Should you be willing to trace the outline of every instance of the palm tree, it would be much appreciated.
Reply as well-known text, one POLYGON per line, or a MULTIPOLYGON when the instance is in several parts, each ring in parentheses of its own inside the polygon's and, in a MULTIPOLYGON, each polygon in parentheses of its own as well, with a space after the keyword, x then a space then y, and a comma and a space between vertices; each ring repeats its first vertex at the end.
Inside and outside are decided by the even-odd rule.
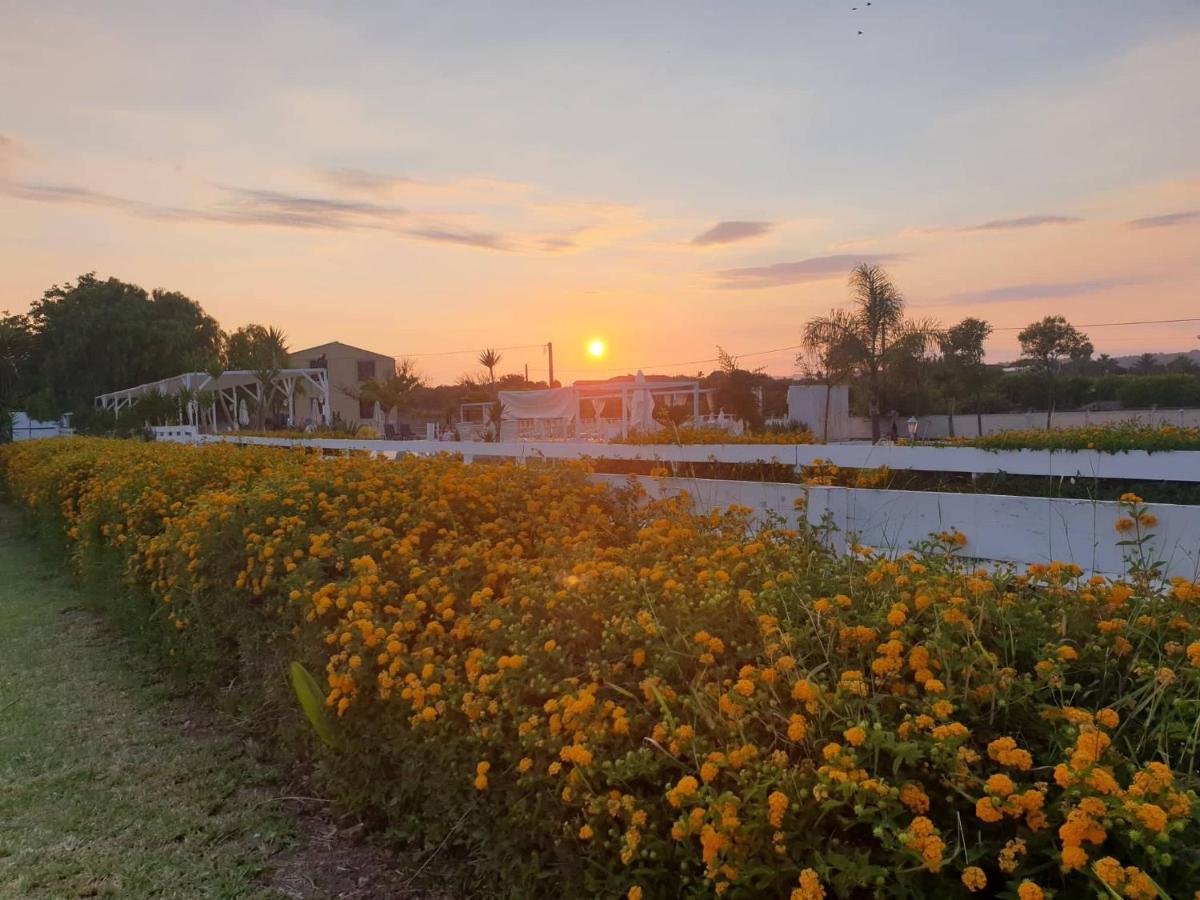
POLYGON ((265 426, 265 421, 268 411, 274 408, 279 390, 276 382, 288 359, 287 339, 283 331, 272 326, 260 327, 254 338, 252 350, 252 368, 255 379, 258 383, 258 400, 256 412, 257 428, 261 431, 265 426))
POLYGON ((422 380, 416 369, 415 364, 409 359, 401 359, 395 372, 387 378, 382 380, 370 379, 363 384, 356 399, 363 399, 378 404, 383 415, 383 422, 386 427, 392 409, 400 409, 408 403, 413 392, 422 384, 422 380))
POLYGON ((502 355, 494 349, 489 348, 481 351, 478 357, 478 363, 488 370, 489 376, 489 381, 492 386, 493 395, 496 395, 495 381, 495 370, 502 358, 502 355))
POLYGON ((898 363, 924 353, 937 345, 940 333, 937 324, 931 320, 911 321, 904 319, 904 300, 883 268, 878 265, 863 263, 851 272, 849 280, 852 308, 841 321, 835 321, 834 316, 814 320, 808 324, 815 332, 830 331, 839 335, 839 343, 865 391, 872 425, 872 439, 877 443, 881 436, 880 419, 887 379, 898 363))

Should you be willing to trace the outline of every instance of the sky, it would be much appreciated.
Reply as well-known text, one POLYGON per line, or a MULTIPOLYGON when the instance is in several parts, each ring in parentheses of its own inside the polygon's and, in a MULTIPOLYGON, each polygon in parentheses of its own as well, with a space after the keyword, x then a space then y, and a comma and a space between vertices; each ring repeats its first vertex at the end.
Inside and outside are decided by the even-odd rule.
MULTIPOLYGON (((435 383, 477 370, 477 348, 504 347, 500 369, 545 378, 544 342, 553 342, 557 377, 564 381, 632 372, 710 370, 717 345, 772 374, 792 375, 804 321, 847 302, 846 273, 859 262, 881 262, 904 293, 911 314, 951 324, 970 314, 998 328, 987 347, 991 362, 1017 357, 1019 327, 1052 313, 1081 325, 1200 316, 1200 3, 1195 0, 842 0, 838 2, 548 2, 140 3, 0 2, 0 310, 22 311, 48 287, 88 272, 187 293, 229 329, 252 321, 282 326, 295 350, 334 339, 414 360, 435 383), (591 360, 584 348, 597 337, 609 346, 604 360, 591 360)), ((1098 352, 1180 351, 1199 345, 1200 323, 1086 328, 1098 352)))

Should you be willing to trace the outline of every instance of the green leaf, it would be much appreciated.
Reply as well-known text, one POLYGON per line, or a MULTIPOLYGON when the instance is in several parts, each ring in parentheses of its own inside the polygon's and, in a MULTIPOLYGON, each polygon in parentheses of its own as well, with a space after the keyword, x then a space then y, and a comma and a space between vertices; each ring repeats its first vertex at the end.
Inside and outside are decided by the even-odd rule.
POLYGON ((301 663, 294 661, 290 663, 291 682, 304 714, 323 743, 332 748, 336 749, 341 745, 334 732, 326 711, 325 696, 316 680, 301 663))

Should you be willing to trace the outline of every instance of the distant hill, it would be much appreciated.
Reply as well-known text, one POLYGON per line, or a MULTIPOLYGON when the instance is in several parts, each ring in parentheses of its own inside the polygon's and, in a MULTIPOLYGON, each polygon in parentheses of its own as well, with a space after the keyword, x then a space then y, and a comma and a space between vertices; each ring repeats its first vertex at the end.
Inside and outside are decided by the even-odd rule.
MULTIPOLYGON (((1200 350, 1189 350, 1191 351, 1157 353, 1153 354, 1158 363, 1164 365, 1181 356, 1189 358, 1194 363, 1200 366, 1200 350)), ((1114 361, 1123 368, 1133 368, 1140 358, 1140 354, 1113 357, 1114 361)))

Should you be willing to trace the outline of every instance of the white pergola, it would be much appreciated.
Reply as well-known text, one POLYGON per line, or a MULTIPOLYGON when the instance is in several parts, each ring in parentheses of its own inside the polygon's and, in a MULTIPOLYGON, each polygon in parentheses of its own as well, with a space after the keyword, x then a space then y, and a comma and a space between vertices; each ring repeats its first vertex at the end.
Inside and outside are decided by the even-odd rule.
MULTIPOLYGON (((189 425, 207 424, 214 432, 219 430, 219 411, 224 412, 226 420, 236 428, 240 426, 239 405, 243 401, 259 404, 263 402, 264 386, 253 370, 229 370, 217 376, 202 372, 191 372, 165 379, 99 395, 95 399, 95 406, 112 412, 119 417, 121 410, 129 408, 140 397, 153 393, 171 396, 187 391, 193 397, 182 412, 189 425), (209 394, 207 408, 201 408, 200 397, 209 394)), ((291 368, 279 370, 271 380, 270 385, 284 397, 289 417, 295 422, 297 418, 296 402, 299 395, 307 395, 310 385, 316 393, 312 398, 314 418, 327 425, 331 424, 329 381, 327 370, 323 368, 291 368)))
POLYGON ((700 402, 702 397, 709 398, 716 393, 715 389, 700 387, 700 382, 695 380, 656 381, 633 381, 591 383, 585 384, 577 383, 573 386, 577 396, 577 421, 582 422, 583 401, 591 401, 598 414, 601 404, 609 400, 619 400, 621 413, 620 432, 622 438, 627 437, 631 426, 631 400, 636 392, 643 391, 652 402, 655 397, 663 397, 669 405, 674 406, 678 402, 691 403, 694 423, 700 424, 700 402))

